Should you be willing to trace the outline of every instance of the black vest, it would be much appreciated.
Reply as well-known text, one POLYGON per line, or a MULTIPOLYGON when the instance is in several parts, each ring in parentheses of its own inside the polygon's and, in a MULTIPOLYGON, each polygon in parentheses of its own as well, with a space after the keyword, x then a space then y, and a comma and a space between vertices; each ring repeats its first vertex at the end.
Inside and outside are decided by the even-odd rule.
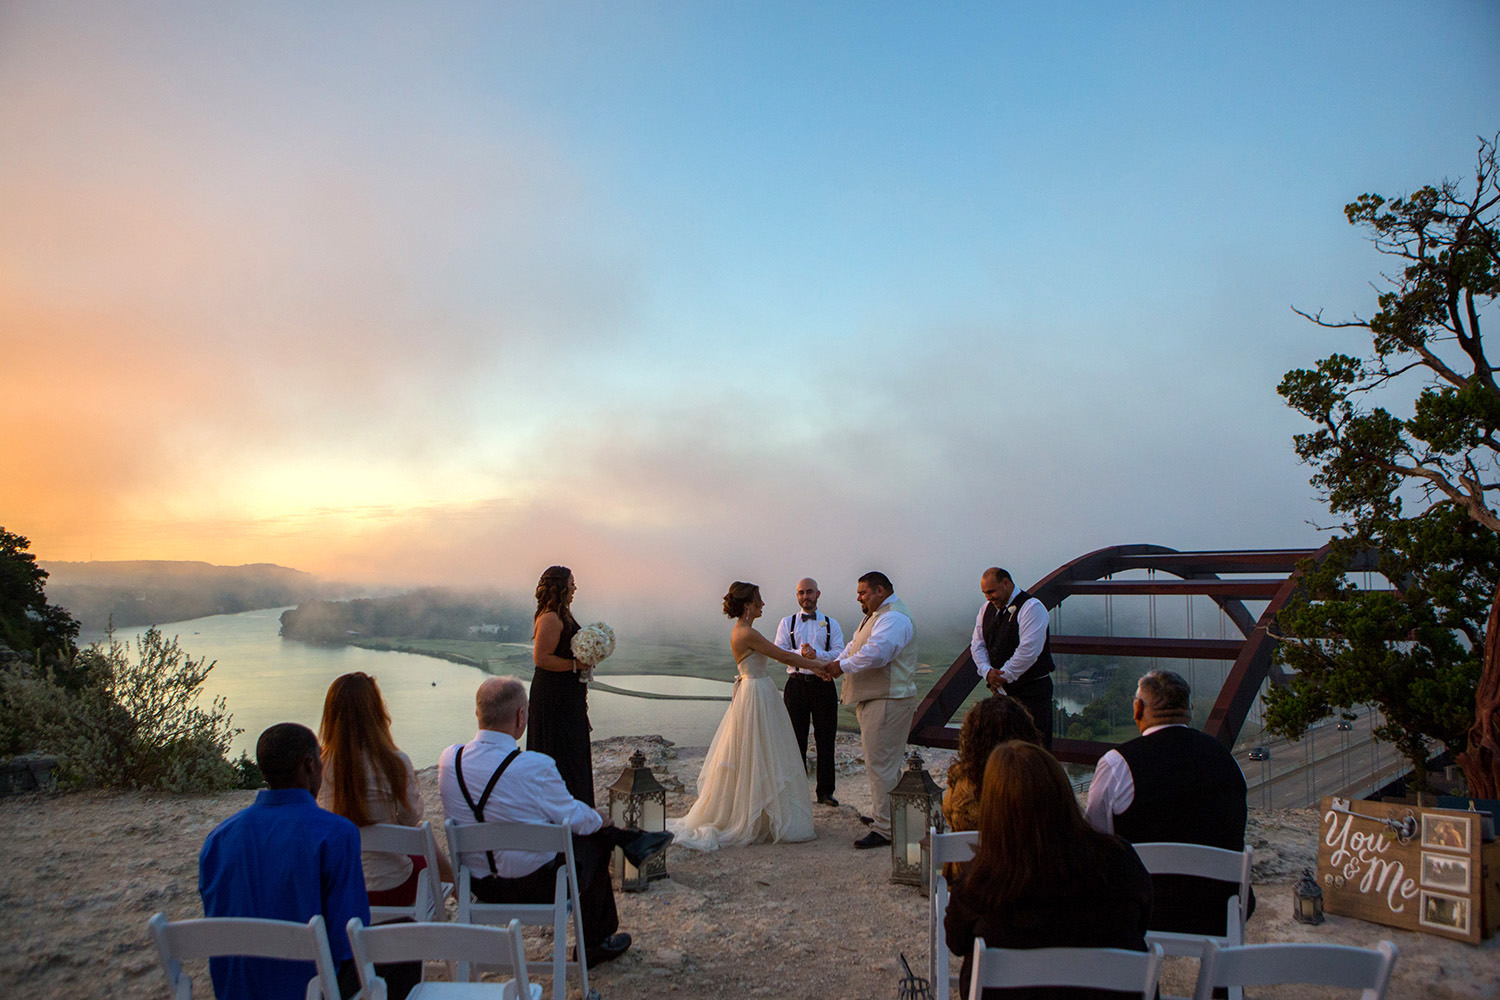
MULTIPOLYGON (((1129 767, 1136 792, 1129 808, 1114 817, 1115 834, 1132 843, 1170 842, 1199 844, 1237 851, 1243 849, 1247 809, 1246 781, 1231 752, 1215 739, 1187 726, 1170 726, 1115 747, 1129 767)), ((1224 934, 1225 903, 1237 886, 1186 876, 1153 876, 1155 898, 1150 926, 1152 930, 1224 934)))
MULTIPOLYGON (((1023 590, 1016 590, 1007 608, 1011 613, 1002 619, 1000 611, 991 603, 986 608, 983 623, 983 635, 991 666, 998 670, 1013 655, 1020 642, 1018 618, 1020 609, 1025 602, 1031 599, 1031 595, 1023 590)), ((1049 634, 1035 663, 1009 686, 1021 686, 1028 682, 1038 680, 1053 673, 1054 663, 1050 653, 1050 638, 1049 634)))

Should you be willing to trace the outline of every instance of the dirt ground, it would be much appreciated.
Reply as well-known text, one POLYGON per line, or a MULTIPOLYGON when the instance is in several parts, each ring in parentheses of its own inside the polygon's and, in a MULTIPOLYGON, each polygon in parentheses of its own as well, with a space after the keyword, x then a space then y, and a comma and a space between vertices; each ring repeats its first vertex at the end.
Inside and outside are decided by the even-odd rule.
MULTIPOLYGON (((851 842, 865 832, 857 813, 868 809, 869 795, 855 738, 840 736, 838 808, 814 807, 817 840, 796 845, 762 845, 703 854, 673 848, 667 861, 671 878, 654 883, 648 892, 618 895, 623 927, 636 941, 627 956, 593 970, 590 981, 606 1000, 644 1000, 665 995, 862 998, 897 998, 901 951, 919 975, 927 973, 926 896, 917 888, 890 884, 890 853, 852 850, 851 842)), ((160 998, 165 984, 145 923, 158 910, 175 919, 202 915, 196 891, 197 853, 204 837, 219 821, 251 802, 253 792, 209 796, 85 793, 22 796, 0 800, 0 838, 7 848, 0 890, 0 996, 160 998)), ((1249 925, 1250 941, 1318 941, 1369 946, 1384 938, 1396 941, 1400 954, 1389 996, 1399 998, 1500 997, 1500 949, 1493 940, 1475 947, 1340 917, 1310 928, 1291 921, 1290 886, 1315 856, 1316 816, 1310 809, 1250 813, 1259 909, 1249 925)), ((599 799, 638 745, 667 786, 681 789, 669 797, 669 813, 680 816, 689 806, 704 751, 675 748, 658 737, 604 741, 594 746, 599 799)), ((1170 959, 1163 992, 1190 994, 1196 963, 1170 959)), ((433 827, 442 828, 434 767, 420 773, 433 827)), ((1343 996, 1347 993, 1291 989, 1251 991, 1253 997, 1343 996)), ((944 752, 922 751, 940 783, 949 758, 944 752)), ((198 981, 199 995, 211 995, 205 973, 198 981)))

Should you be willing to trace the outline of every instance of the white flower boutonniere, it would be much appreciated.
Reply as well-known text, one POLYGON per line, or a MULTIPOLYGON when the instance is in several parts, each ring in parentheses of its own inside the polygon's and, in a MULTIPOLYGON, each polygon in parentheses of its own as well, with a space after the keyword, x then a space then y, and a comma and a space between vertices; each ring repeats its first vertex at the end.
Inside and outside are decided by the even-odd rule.
POLYGON ((1006 607, 1004 614, 1007 621, 1015 618, 1017 613, 1017 607, 1013 605, 1006 607))

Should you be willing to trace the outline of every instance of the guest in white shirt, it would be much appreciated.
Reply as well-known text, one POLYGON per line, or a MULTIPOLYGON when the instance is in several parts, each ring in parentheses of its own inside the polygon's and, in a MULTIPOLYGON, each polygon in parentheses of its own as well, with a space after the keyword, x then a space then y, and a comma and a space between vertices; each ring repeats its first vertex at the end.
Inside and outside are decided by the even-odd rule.
POLYGON ((1010 574, 1002 568, 990 567, 981 576, 981 590, 985 598, 976 619, 970 650, 979 675, 993 693, 1009 695, 1022 703, 1030 712, 1047 749, 1051 750, 1053 738, 1053 664, 1048 635, 1048 611, 1041 601, 1015 586, 1010 574))
MULTIPOLYGON (((789 667, 783 697, 805 766, 810 723, 816 741, 817 765, 816 800, 820 804, 836 807, 835 739, 837 730, 838 694, 834 681, 806 668, 789 667)), ((797 601, 801 610, 780 620, 774 640, 775 645, 789 651, 811 651, 819 657, 830 657, 844 646, 844 638, 839 622, 817 610, 820 593, 815 579, 805 578, 797 583, 797 601)))
MULTIPOLYGON (((607 824, 593 807, 571 796, 552 757, 539 752, 519 750, 518 740, 527 726, 528 704, 524 685, 513 677, 491 677, 482 683, 475 697, 479 731, 468 745, 447 747, 439 760, 439 788, 446 818, 465 825, 477 822, 523 822, 565 825, 572 830, 587 961, 590 967, 623 954, 631 944, 630 934, 618 933, 618 917, 609 874, 609 854, 618 845, 637 867, 666 847, 673 835, 619 829, 607 824)), ((565 863, 564 856, 514 850, 466 853, 459 860, 475 874, 471 881, 473 895, 482 902, 550 902, 553 897, 557 867, 565 863)))

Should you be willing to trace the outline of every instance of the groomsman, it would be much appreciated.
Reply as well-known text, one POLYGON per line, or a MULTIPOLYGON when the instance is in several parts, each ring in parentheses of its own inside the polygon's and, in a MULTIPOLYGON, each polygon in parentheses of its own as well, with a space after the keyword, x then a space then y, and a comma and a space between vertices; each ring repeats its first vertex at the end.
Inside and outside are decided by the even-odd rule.
POLYGON ((894 593, 890 579, 882 572, 869 572, 858 578, 857 599, 866 616, 846 647, 832 660, 820 660, 820 668, 834 677, 844 676, 841 701, 854 707, 860 725, 862 745, 871 792, 872 830, 853 845, 858 849, 877 848, 891 844, 891 807, 888 795, 899 779, 903 755, 917 701, 914 625, 908 608, 894 593))
POLYGON ((1053 742, 1053 662, 1050 652, 1047 609, 1040 601, 1023 590, 1017 590, 1009 573, 997 566, 985 570, 981 578, 981 591, 986 599, 977 616, 970 649, 979 675, 993 693, 1008 694, 1026 706, 1043 738, 1043 745, 1050 750, 1053 742))
MULTIPOLYGON (((817 758, 816 800, 819 804, 835 806, 835 743, 838 709, 838 696, 834 680, 818 676, 812 669, 789 668, 783 697, 805 766, 810 722, 814 734, 817 758)), ((778 626, 774 642, 778 647, 823 659, 832 659, 845 643, 839 622, 816 610, 820 592, 815 579, 805 578, 797 583, 796 599, 801 611, 783 618, 778 626)))

